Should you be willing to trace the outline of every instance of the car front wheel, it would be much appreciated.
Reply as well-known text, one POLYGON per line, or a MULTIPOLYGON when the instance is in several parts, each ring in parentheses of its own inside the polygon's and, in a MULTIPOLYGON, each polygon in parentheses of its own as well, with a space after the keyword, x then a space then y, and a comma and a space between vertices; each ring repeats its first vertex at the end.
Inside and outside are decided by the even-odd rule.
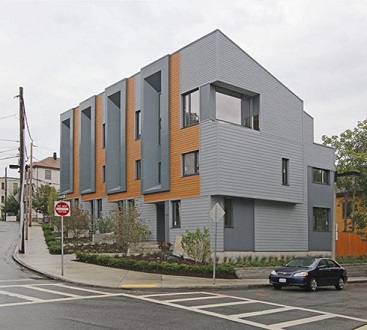
POLYGON ((337 285, 335 285, 335 288, 338 290, 342 290, 344 288, 345 282, 344 284, 344 279, 342 278, 340 278, 337 285))
POLYGON ((313 291, 313 292, 317 290, 318 283, 317 282, 316 278, 311 278, 308 285, 308 289, 309 291, 313 291))

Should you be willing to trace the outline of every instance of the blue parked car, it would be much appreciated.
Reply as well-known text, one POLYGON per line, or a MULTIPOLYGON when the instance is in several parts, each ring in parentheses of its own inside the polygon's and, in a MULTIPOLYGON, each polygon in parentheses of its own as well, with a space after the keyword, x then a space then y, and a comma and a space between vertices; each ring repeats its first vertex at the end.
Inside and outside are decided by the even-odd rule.
POLYGON ((346 269, 340 265, 335 260, 328 258, 300 257, 292 260, 283 267, 273 270, 269 276, 269 283, 272 284, 275 289, 280 289, 284 286, 297 286, 315 292, 318 286, 335 286, 335 289, 342 290, 348 278, 346 269))

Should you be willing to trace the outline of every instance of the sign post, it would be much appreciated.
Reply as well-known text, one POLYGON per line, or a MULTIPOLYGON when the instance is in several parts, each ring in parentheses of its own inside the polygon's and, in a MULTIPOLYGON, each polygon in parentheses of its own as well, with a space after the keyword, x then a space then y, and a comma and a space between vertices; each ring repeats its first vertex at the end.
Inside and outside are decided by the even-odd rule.
POLYGON ((213 266, 213 286, 215 283, 216 261, 217 238, 217 224, 223 216, 224 216, 225 212, 221 206, 220 206, 217 202, 211 210, 210 210, 209 214, 212 220, 214 221, 215 225, 215 232, 214 247, 213 266))
POLYGON ((63 218, 69 216, 70 216, 70 202, 62 201, 55 201, 54 204, 54 215, 56 216, 60 216, 61 218, 61 275, 64 276, 64 237, 63 222, 63 218))

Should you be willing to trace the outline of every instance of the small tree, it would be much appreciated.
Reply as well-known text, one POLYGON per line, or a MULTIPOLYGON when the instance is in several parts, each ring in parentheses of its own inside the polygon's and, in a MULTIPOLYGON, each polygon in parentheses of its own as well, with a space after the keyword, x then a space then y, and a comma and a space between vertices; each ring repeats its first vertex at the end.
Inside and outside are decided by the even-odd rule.
POLYGON ((3 212, 6 213, 17 215, 20 208, 20 205, 18 201, 14 196, 15 195, 9 195, 6 200, 4 204, 1 209, 2 209, 3 212))
POLYGON ((138 243, 146 239, 150 232, 144 220, 140 218, 140 215, 135 206, 128 207, 124 207, 116 208, 110 212, 110 217, 112 221, 113 236, 113 240, 124 255, 127 255, 129 249, 138 243))
POLYGON ((186 254, 196 262, 205 262, 209 256, 211 251, 210 244, 210 236, 208 228, 204 227, 202 231, 198 228, 193 232, 186 231, 186 235, 182 236, 181 244, 186 254))
MULTIPOLYGON (((32 208, 37 211, 36 212, 40 213, 44 216, 48 216, 48 215, 53 213, 54 212, 49 212, 49 208, 50 198, 52 195, 53 197, 57 196, 57 192, 55 188, 53 186, 47 185, 40 185, 36 190, 33 197, 32 202, 32 208)), ((53 211, 53 207, 52 205, 52 209, 53 211)))
POLYGON ((69 231, 70 232, 71 232, 76 242, 78 242, 81 237, 90 227, 90 216, 88 211, 80 209, 80 208, 75 207, 71 209, 71 213, 70 217, 64 217, 65 227, 65 229, 68 236, 69 231))

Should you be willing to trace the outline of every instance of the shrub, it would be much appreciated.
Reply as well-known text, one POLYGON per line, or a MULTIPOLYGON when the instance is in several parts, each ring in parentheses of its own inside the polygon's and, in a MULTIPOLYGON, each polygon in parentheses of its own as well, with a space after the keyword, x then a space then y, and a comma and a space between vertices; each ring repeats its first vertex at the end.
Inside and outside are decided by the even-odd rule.
POLYGON ((111 233, 113 228, 112 219, 110 218, 104 217, 106 218, 98 218, 93 220, 93 232, 96 233, 97 233, 98 230, 98 233, 111 233))
POLYGON ((186 231, 186 235, 183 234, 181 244, 184 250, 188 256, 197 262, 205 262, 209 256, 211 251, 210 246, 210 237, 208 228, 204 227, 202 231, 198 228, 193 232, 186 231))

